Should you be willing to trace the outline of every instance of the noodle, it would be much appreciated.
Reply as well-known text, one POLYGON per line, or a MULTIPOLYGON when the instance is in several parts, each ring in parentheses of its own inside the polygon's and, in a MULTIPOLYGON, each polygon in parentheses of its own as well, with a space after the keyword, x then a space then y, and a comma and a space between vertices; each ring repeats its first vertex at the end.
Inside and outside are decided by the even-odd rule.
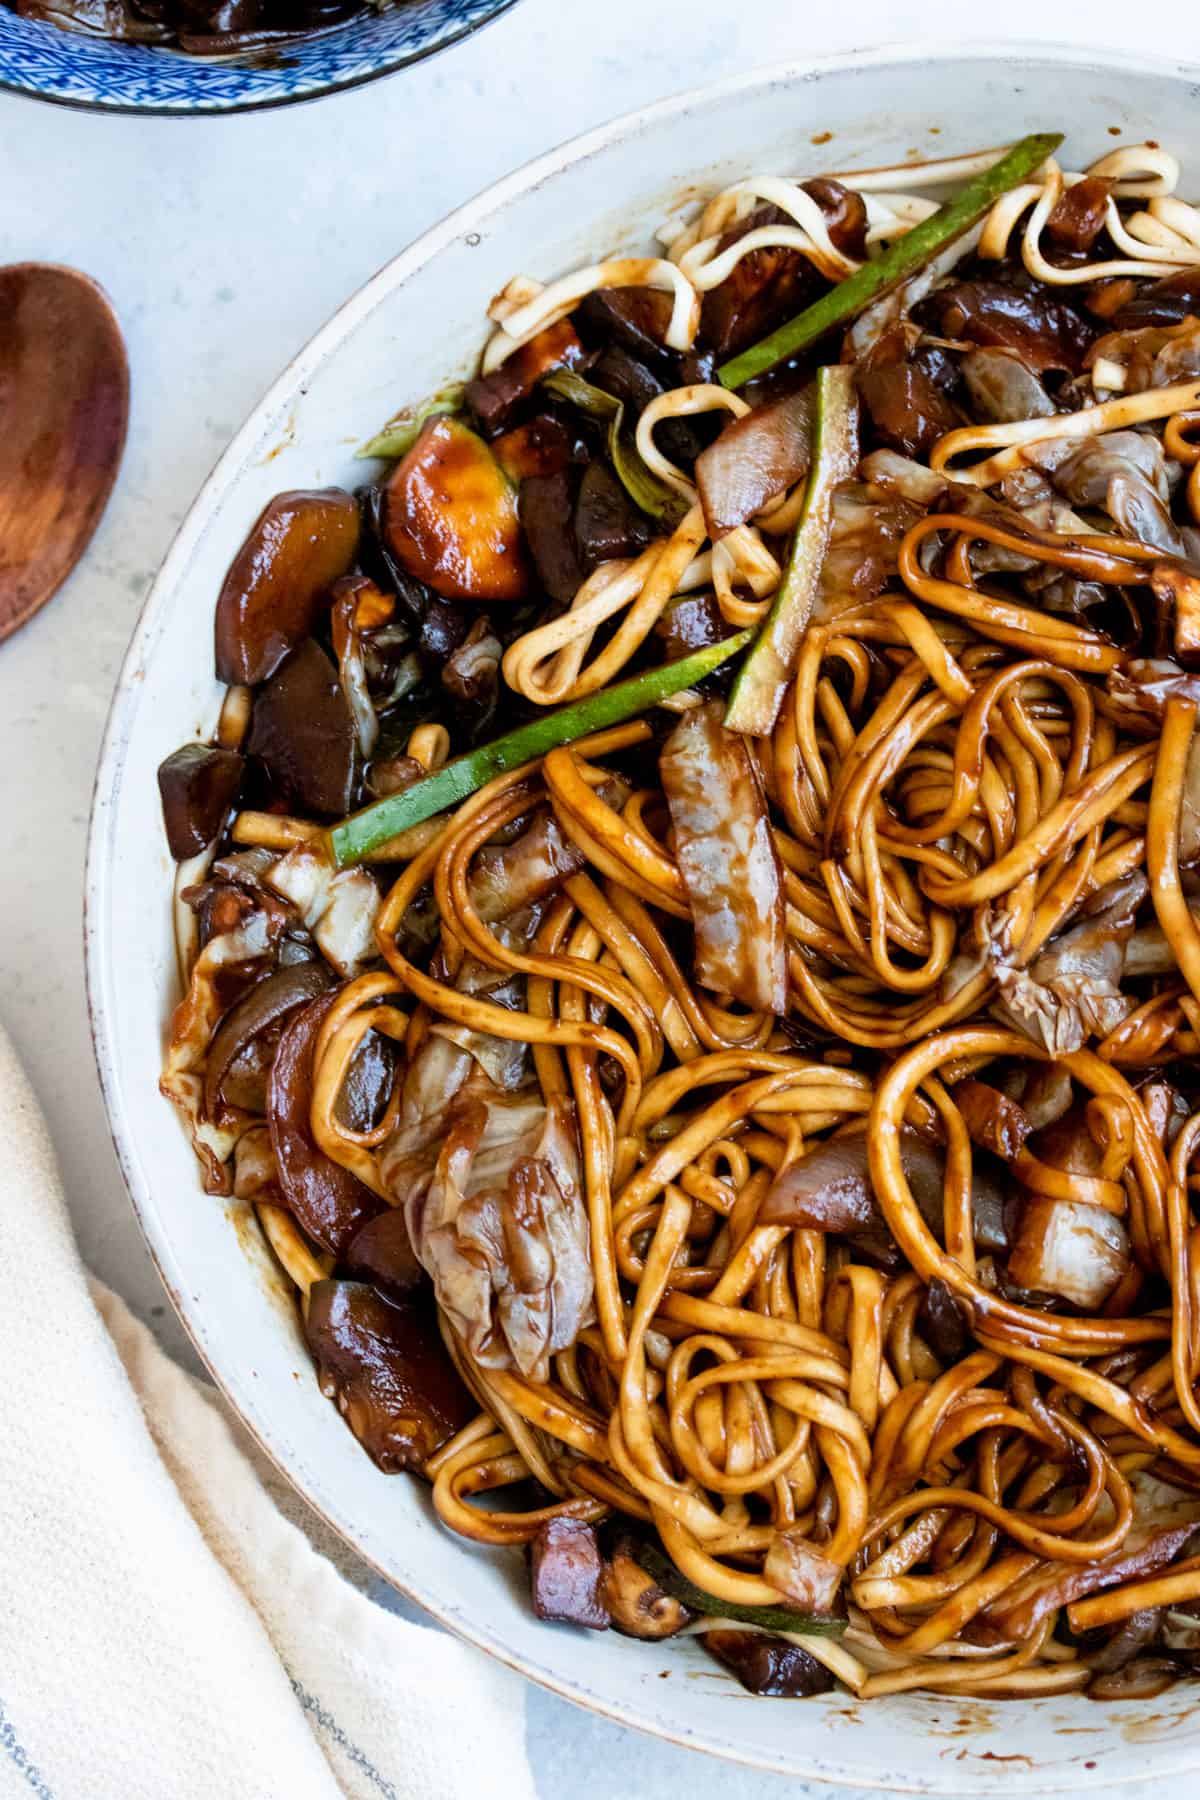
MULTIPOLYGON (((324 863, 322 808, 247 789, 204 852, 182 862, 177 900, 187 987, 162 1078, 219 1188, 236 1145, 236 1182, 296 1289, 324 1384, 382 1466, 423 1466, 439 1520, 476 1544, 533 1547, 534 1572, 562 1532, 604 1564, 580 1621, 675 1629, 797 1647, 816 1692, 835 1678, 863 1698, 915 1690, 983 1697, 1071 1694, 1092 1682, 1095 1637, 1145 1612, 1200 1602, 1200 1562, 1186 1542, 1200 1495, 1200 898, 1200 686, 1187 658, 1200 540, 1200 363, 1187 365, 1191 324, 1110 333, 1103 357, 1025 366, 1054 391, 1032 415, 969 414, 957 371, 956 423, 903 453, 868 406, 876 448, 835 492, 822 565, 776 723, 735 739, 707 687, 679 689, 656 716, 573 736, 379 844, 353 890, 324 863), (415 1330, 419 1294, 438 1303, 428 1344, 459 1402, 389 1465, 372 1364, 332 1322, 333 1297, 355 1305, 370 1283, 375 1335, 415 1330), (230 1023, 271 981, 281 1006, 241 1040, 230 1023), (622 1557, 655 1600, 635 1618, 618 1603, 622 1557), (338 975, 292 992, 321 950, 338 975), (1174 1490, 1174 1525, 1155 1518, 1154 1483, 1174 1490), (1168 376, 1140 377, 1137 358, 1170 354, 1168 376), (255 1107, 255 1043, 270 1053, 255 1107), (251 971, 230 1009, 230 970, 251 971)), ((545 286, 519 276, 495 302, 480 383, 501 380, 597 297, 653 308, 680 378, 647 384, 627 452, 678 508, 587 566, 562 603, 462 619, 453 654, 490 658, 494 706, 575 704, 661 659, 657 643, 696 616, 710 635, 760 623, 795 582, 810 476, 803 457, 753 492, 730 529, 713 525, 702 456, 725 428, 745 432, 772 400, 730 393, 691 357, 719 300, 781 265, 799 282, 839 283, 936 210, 921 190, 978 176, 1001 151, 811 183, 754 176, 662 231, 663 257, 604 260, 545 286)), ((1019 255, 1045 338, 1086 327, 1052 310, 1200 264, 1200 213, 1179 199, 1177 160, 1151 145, 1118 148, 1076 175, 1052 160, 998 201, 961 256, 981 289, 1019 255), (1064 204, 1085 180, 1096 209, 1089 245, 1058 261, 1064 204)), ((370 766, 398 793, 472 749, 454 706, 404 714, 392 649, 412 646, 387 605, 361 690, 391 736, 370 766)), ((1034 353, 931 328, 946 264, 918 291, 851 329, 845 353, 876 369, 889 333, 911 381, 943 359, 1034 353)), ((231 686, 219 743, 265 751, 257 690, 231 686)), ((587 346, 589 377, 627 352, 621 335, 587 346)), ((479 663, 454 671, 468 717, 479 663)), ((555 494, 579 494, 574 463, 555 494)))

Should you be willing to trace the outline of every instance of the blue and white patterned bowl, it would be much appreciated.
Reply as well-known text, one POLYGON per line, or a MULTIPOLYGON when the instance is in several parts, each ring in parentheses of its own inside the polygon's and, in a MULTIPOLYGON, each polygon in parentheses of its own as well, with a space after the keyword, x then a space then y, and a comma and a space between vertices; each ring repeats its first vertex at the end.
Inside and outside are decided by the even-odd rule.
POLYGON ((402 4, 277 51, 221 60, 191 57, 170 49, 123 44, 66 31, 51 24, 22 18, 0 5, 0 88, 83 109, 173 115, 202 115, 283 105, 362 84, 433 54, 467 36, 516 4, 518 0, 405 0, 402 4))

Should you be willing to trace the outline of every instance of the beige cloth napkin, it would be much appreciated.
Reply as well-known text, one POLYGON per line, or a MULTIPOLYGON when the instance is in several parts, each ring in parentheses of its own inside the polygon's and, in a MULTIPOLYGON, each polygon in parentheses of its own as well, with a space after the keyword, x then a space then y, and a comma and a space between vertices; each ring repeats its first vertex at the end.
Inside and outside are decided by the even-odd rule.
POLYGON ((520 1679, 443 1633, 396 1617, 365 1597, 334 1564, 353 1572, 353 1557, 322 1539, 311 1513, 267 1470, 211 1391, 175 1367, 118 1298, 87 1279, 73 1241, 45 1122, 8 1040, 0 1033, 0 1800, 337 1800, 452 1800, 486 1793, 533 1800, 524 1746, 524 1689, 520 1679))

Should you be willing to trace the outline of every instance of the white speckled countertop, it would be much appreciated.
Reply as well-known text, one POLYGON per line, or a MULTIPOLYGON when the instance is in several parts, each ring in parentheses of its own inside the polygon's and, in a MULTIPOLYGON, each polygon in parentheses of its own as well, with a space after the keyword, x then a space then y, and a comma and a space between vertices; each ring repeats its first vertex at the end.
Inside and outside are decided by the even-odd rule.
MULTIPOLYGON (((84 842, 93 768, 111 687, 149 581, 190 500, 230 435, 289 356, 368 275, 446 210, 534 154, 612 115, 707 79, 781 58, 931 34, 929 0, 862 0, 846 11, 789 0, 529 0, 463 47, 368 88, 291 110, 220 120, 102 119, 0 94, 0 156, 5 198, 1 262, 34 258, 71 263, 99 278, 113 298, 127 335, 133 375, 132 430, 120 483, 91 551, 57 600, 0 651, 0 778, 9 823, 0 874, 0 1010, 51 1119, 84 1256, 182 1356, 190 1355, 141 1242, 110 1146, 93 1066, 84 1000, 80 917, 84 842)), ((541 1793, 564 1800, 745 1800, 806 1793, 804 1785, 735 1768, 634 1735, 538 1692, 529 1707, 530 1745, 541 1793)), ((1086 23, 1087 41, 1200 56, 1200 26, 1190 5, 1158 7, 1150 42, 1135 10, 1114 0, 1048 9, 1041 0, 1009 0, 1000 12, 969 15, 976 33, 1064 39, 1086 23)), ((1104 1794, 1139 1800, 1149 1785, 1104 1794)))

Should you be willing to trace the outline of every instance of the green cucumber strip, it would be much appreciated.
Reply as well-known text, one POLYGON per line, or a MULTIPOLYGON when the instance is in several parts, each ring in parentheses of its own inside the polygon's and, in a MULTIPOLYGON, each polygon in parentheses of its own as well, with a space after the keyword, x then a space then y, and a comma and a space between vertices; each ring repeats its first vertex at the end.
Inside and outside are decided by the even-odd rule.
POLYGON ((383 798, 329 829, 327 836, 330 858, 338 869, 359 863, 395 835, 453 806, 497 776, 538 759, 553 748, 627 720, 700 681, 745 646, 752 633, 743 631, 676 661, 645 672, 533 720, 489 744, 458 757, 403 792, 383 798))
POLYGON ((662 1590, 704 1617, 728 1619, 759 1626, 765 1630, 827 1636, 841 1636, 847 1628, 847 1618, 828 1615, 815 1615, 785 1606, 747 1606, 730 1603, 709 1594, 692 1584, 655 1545, 647 1542, 637 1546, 636 1561, 662 1590))
POLYGON ((803 509, 796 526, 785 569, 770 611, 733 684, 725 719, 727 728, 751 735, 766 735, 774 728, 799 646, 811 614, 829 534, 833 493, 839 483, 853 476, 857 463, 857 404, 853 366, 837 364, 818 371, 812 464, 803 509))
POLYGON ((1031 175, 1063 142, 1063 133, 1036 133, 1021 139, 990 169, 970 180, 951 201, 889 246, 878 258, 868 262, 791 320, 719 368, 717 377, 726 388, 736 389, 811 345, 826 332, 850 319, 984 217, 996 200, 1031 175))

